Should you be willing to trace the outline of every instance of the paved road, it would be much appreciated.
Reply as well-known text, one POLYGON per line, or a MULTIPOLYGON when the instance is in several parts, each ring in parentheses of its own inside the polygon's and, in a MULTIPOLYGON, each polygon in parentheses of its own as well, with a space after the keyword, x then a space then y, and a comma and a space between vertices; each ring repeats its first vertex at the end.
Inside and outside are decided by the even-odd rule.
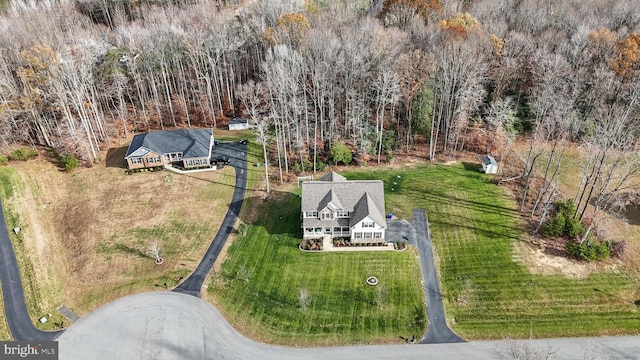
POLYGON ((232 230, 241 209, 247 183, 247 144, 232 143, 222 143, 216 146, 212 158, 221 155, 227 156, 231 160, 229 165, 235 167, 235 187, 230 205, 219 229, 198 266, 188 278, 172 291, 188 294, 193 296, 200 297, 200 292, 204 281, 206 277, 211 270, 227 239, 232 230))
POLYGON ((457 336, 447 325, 443 307, 441 294, 438 281, 431 241, 426 214, 424 209, 414 209, 413 214, 413 220, 416 232, 416 239, 420 260, 424 284, 424 289, 427 306, 428 326, 426 334, 420 342, 422 344, 449 343, 464 342, 464 340, 457 336))
POLYGON ((59 343, 60 359, 71 360, 151 359, 155 360, 172 359, 199 360, 203 359, 318 360, 332 359, 359 360, 388 359, 438 359, 450 360, 470 359, 479 360, 512 358, 499 355, 516 348, 543 351, 549 348, 554 352, 553 359, 583 359, 586 349, 598 349, 600 356, 588 358, 637 359, 640 352, 640 336, 555 339, 511 342, 503 341, 485 341, 461 343, 429 344, 415 344, 311 348, 287 348, 268 345, 247 339, 230 326, 214 306, 196 297, 170 292, 152 292, 129 296, 106 305, 80 319, 58 338, 59 343))
POLYGON ((63 331, 51 332, 41 331, 34 327, 26 307, 23 289, 17 262, 11 241, 9 237, 1 201, 0 203, 0 280, 2 287, 2 295, 4 302, 4 310, 9 329, 14 339, 19 341, 38 340, 51 340, 60 335, 63 331))

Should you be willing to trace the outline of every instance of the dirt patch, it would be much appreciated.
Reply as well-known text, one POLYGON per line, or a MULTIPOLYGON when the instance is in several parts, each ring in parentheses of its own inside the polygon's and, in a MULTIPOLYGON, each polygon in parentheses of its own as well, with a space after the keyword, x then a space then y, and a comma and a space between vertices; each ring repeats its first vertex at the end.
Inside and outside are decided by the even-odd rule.
POLYGON ((514 260, 526 266, 532 274, 547 275, 559 275, 571 279, 583 279, 587 277, 592 273, 599 272, 603 270, 614 271, 620 266, 617 261, 613 260, 603 263, 589 263, 581 262, 557 255, 553 255, 541 248, 533 246, 525 242, 517 242, 514 247, 514 260))

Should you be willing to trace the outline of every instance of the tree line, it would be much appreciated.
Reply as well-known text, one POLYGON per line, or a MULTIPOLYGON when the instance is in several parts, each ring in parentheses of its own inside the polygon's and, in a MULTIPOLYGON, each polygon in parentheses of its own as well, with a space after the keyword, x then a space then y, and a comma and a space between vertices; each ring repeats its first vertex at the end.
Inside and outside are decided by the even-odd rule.
POLYGON ((449 0, 322 1, 318 0, 254 1, 143 1, 121 0, 30 1, 16 0, 4 5, 0 41, 0 148, 11 148, 25 144, 45 146, 75 156, 90 166, 113 141, 131 132, 178 127, 215 127, 221 119, 246 115, 257 128, 266 163, 277 164, 279 179, 296 170, 315 171, 330 159, 332 146, 348 147, 358 163, 391 161, 396 153, 414 154, 418 142, 427 145, 429 160, 454 157, 463 152, 491 153, 505 160, 517 135, 527 140, 530 148, 520 160, 520 173, 502 175, 521 184, 520 207, 543 223, 551 215, 567 146, 579 143, 583 176, 575 200, 575 217, 597 226, 598 214, 621 204, 620 196, 638 171, 638 99, 640 67, 640 2, 619 0, 600 2, 520 0, 463 1, 449 0), (530 185, 535 171, 543 178, 540 186, 530 185))

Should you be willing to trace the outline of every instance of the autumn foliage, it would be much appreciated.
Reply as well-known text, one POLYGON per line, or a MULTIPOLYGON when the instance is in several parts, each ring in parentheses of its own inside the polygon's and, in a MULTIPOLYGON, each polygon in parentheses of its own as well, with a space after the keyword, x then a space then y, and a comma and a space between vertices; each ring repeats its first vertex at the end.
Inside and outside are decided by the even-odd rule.
POLYGON ((392 11, 393 7, 399 7, 404 6, 414 8, 417 14, 421 16, 422 18, 427 19, 432 11, 440 11, 442 8, 439 0, 385 0, 383 6, 382 15, 386 14, 392 11))
POLYGON ((629 80, 635 76, 640 70, 640 33, 634 33, 625 39, 617 43, 617 47, 618 53, 616 58, 612 62, 612 67, 616 73, 618 75, 624 79, 629 80))
POLYGON ((464 37, 470 32, 475 31, 480 31, 480 26, 478 20, 473 17, 468 13, 464 12, 466 13, 461 13, 447 20, 444 19, 440 21, 440 27, 445 31, 452 35, 456 35, 464 37))

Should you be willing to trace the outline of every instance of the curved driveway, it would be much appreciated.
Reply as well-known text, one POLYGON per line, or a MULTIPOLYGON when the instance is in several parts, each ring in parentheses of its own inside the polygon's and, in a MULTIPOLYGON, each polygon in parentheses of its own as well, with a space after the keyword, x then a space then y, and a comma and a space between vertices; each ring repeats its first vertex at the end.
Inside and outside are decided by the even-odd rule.
POLYGON ((129 296, 108 304, 75 322, 67 331, 58 338, 59 343, 60 359, 71 360, 151 359, 155 360, 170 359, 200 360, 207 359, 314 360, 337 359, 360 360, 383 359, 471 359, 478 360, 503 358, 498 352, 505 354, 515 344, 540 351, 550 348, 554 351, 553 359, 582 359, 586 350, 599 348, 601 353, 607 354, 616 359, 636 359, 640 351, 640 336, 537 340, 512 343, 504 341, 481 341, 477 342, 418 345, 387 345, 311 348, 286 348, 263 344, 247 339, 230 326, 214 306, 196 297, 170 292, 153 292, 129 296))
POLYGON ((216 146, 214 154, 227 156, 230 160, 229 164, 235 168, 235 187, 229 207, 221 225, 204 256, 199 264, 192 274, 182 283, 172 291, 188 294, 193 296, 200 297, 200 292, 204 281, 206 277, 211 270, 227 239, 233 228, 242 206, 247 182, 247 144, 233 143, 222 143, 216 146))
POLYGON ((14 339, 18 341, 39 340, 52 340, 62 333, 61 331, 53 332, 49 332, 41 331, 34 327, 26 307, 23 289, 18 266, 12 244, 9 237, 1 201, 0 202, 0 279, 2 287, 2 295, 4 302, 4 311, 9 329, 14 339))

